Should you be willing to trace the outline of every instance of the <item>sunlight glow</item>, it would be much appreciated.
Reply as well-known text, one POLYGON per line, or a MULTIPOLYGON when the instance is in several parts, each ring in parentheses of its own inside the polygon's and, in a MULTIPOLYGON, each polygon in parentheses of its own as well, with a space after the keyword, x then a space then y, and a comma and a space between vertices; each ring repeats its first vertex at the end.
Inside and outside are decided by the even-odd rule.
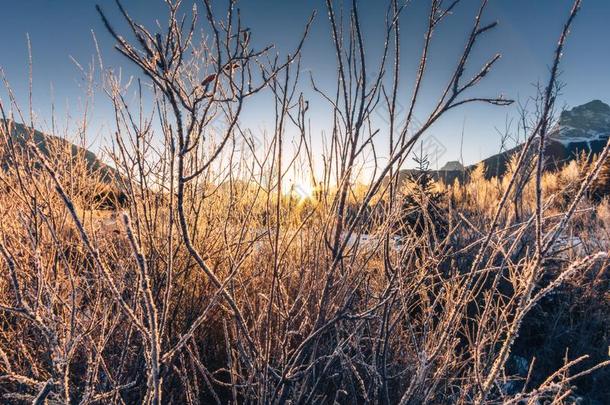
POLYGON ((289 194, 293 197, 297 199, 301 203, 310 200, 314 200, 316 199, 315 195, 316 191, 315 187, 309 182, 304 182, 300 183, 292 183, 290 186, 289 194))

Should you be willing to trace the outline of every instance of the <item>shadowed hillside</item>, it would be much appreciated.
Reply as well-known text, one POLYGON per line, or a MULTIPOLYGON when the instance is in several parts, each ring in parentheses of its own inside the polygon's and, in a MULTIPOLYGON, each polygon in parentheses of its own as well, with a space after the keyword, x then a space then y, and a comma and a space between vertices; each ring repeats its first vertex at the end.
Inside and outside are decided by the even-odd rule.
MULTIPOLYGON (((99 160, 94 153, 84 148, 78 146, 60 137, 45 134, 22 124, 11 121, 0 120, 0 125, 10 128, 10 141, 17 150, 22 153, 26 150, 26 146, 27 142, 33 142, 43 154, 48 157, 57 152, 65 151, 75 158, 82 158, 86 163, 89 170, 98 174, 103 181, 112 182, 119 180, 118 172, 113 168, 99 160)), ((5 169, 9 163, 6 156, 1 163, 5 169)))

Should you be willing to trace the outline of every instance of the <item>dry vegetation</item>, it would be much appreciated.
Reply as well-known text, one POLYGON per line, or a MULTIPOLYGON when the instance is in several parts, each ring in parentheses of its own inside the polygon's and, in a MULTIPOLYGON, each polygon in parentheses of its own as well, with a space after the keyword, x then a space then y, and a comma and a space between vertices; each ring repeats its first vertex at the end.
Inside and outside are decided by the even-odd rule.
POLYGON ((408 185, 398 181, 398 171, 431 125, 447 111, 466 103, 511 104, 506 98, 471 95, 499 58, 495 55, 481 69, 469 65, 470 53, 495 23, 487 25, 483 0, 463 51, 434 111, 415 129, 413 113, 427 68, 427 53, 436 28, 464 3, 432 0, 420 65, 411 94, 400 90, 399 16, 406 11, 398 1, 389 1, 387 25, 387 45, 377 66, 367 66, 356 1, 339 13, 331 0, 326 3, 331 39, 336 46, 337 87, 326 92, 312 85, 325 98, 334 118, 322 159, 310 142, 308 103, 300 92, 300 50, 308 30, 290 55, 275 57, 270 48, 254 49, 232 2, 223 20, 218 18, 206 0, 183 19, 180 5, 170 1, 167 31, 156 34, 139 25, 121 8, 131 33, 123 37, 99 11, 120 52, 143 71, 138 90, 140 103, 129 104, 124 80, 108 71, 103 82, 116 111, 113 163, 120 173, 113 183, 61 146, 42 153, 31 141, 25 148, 13 143, 9 109, 18 121, 27 122, 15 102, 2 106, 2 145, 0 253, 3 259, 0 277, 0 395, 6 403, 425 403, 507 403, 574 402, 579 395, 605 403, 610 397, 605 385, 608 337, 608 237, 610 213, 608 201, 592 201, 587 194, 608 156, 608 146, 596 160, 575 162, 555 174, 542 172, 544 145, 553 120, 558 67, 564 42, 581 2, 576 0, 557 46, 548 83, 542 86, 536 116, 528 121, 526 146, 503 178, 486 180, 480 167, 464 185, 431 185, 419 179, 408 185), (274 95, 275 124, 265 141, 254 140, 238 119, 244 105, 260 91, 274 95), (379 163, 368 185, 354 182, 366 156, 374 155, 377 139, 389 142, 390 158, 379 163), (309 199, 287 195, 284 183, 296 170, 306 174, 315 191, 309 199), (99 193, 112 187, 125 193, 127 203, 113 211, 99 210, 99 193), (390 123, 381 129, 370 121, 373 111, 381 106, 389 111, 390 123), (398 100, 410 100, 405 117, 398 116, 398 100), (479 72, 466 78, 466 69, 479 72))

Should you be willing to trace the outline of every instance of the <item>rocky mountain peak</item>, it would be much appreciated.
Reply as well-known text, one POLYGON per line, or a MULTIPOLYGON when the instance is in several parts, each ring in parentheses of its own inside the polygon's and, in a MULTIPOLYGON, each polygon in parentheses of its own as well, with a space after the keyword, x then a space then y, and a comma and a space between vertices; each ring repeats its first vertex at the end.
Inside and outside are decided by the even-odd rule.
POLYGON ((610 134, 610 106, 599 100, 595 100, 562 112, 557 126, 552 130, 550 135, 551 139, 555 140, 564 144, 568 144, 576 142, 587 142, 603 140, 607 139, 610 134))

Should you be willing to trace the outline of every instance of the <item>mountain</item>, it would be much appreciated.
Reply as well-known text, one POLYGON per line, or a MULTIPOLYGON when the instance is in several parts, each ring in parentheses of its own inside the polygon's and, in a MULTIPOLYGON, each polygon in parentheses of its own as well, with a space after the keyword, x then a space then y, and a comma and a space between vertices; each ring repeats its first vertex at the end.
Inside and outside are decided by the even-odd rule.
MULTIPOLYGON (((102 188, 99 193, 93 196, 96 208, 101 209, 113 209, 124 206, 127 202, 126 194, 121 189, 121 177, 116 169, 104 163, 92 152, 86 149, 73 144, 62 138, 46 134, 37 130, 33 130, 29 127, 19 123, 13 122, 8 122, 10 129, 10 138, 14 147, 17 151, 25 149, 27 140, 31 140, 45 156, 51 156, 51 150, 58 151, 62 150, 67 151, 74 157, 84 158, 86 164, 87 172, 104 183, 106 187, 102 188)), ((3 146, 0 150, 0 154, 5 153, 0 158, 0 167, 5 171, 10 163, 8 152, 3 146)), ((0 143, 4 143, 8 141, 3 135, 4 131, 0 131, 0 143)), ((0 119, 0 125, 3 130, 7 123, 0 119)))
POLYGON ((557 126, 551 132, 550 137, 554 142, 562 144, 567 148, 582 144, 587 144, 589 148, 595 148, 598 142, 602 147, 608 139, 610 132, 610 106, 599 100, 595 100, 585 104, 562 112, 557 126))
MULTIPOLYGON (((92 152, 86 149, 73 144, 62 138, 55 136, 49 135, 37 130, 32 130, 29 126, 14 122, 9 122, 11 131, 11 139, 15 147, 22 150, 25 148, 27 140, 30 139, 37 145, 39 149, 44 155, 49 156, 50 152, 50 148, 62 148, 69 149, 72 156, 83 156, 87 163, 87 168, 93 173, 98 173, 103 181, 109 183, 120 178, 115 169, 104 163, 92 152)), ((3 168, 7 168, 8 160, 6 156, 1 158, 3 168)), ((0 119, 0 125, 5 129, 5 121, 0 119)), ((4 142, 4 139, 0 139, 0 142, 4 142)))
MULTIPOLYGON (((557 170, 574 159, 582 153, 594 155, 601 152, 607 142, 610 135, 610 107, 598 99, 562 112, 557 123, 550 131, 545 145, 545 169, 550 170, 557 170)), ((482 160, 487 170, 486 177, 500 176, 505 173, 510 158, 521 151, 522 144, 514 148, 482 160)))
MULTIPOLYGON (((610 106, 599 100, 595 100, 562 112, 557 123, 550 131, 545 146, 545 170, 557 170, 574 159, 579 155, 583 153, 594 155, 601 152, 608 141, 610 134, 610 106)), ((503 175, 506 171, 511 157, 522 150, 523 144, 497 154, 483 160, 486 170, 485 176, 489 178, 503 175)), ((456 161, 450 161, 438 171, 433 171, 432 175, 438 179, 442 179, 447 183, 453 182, 456 178, 461 179, 475 168, 477 164, 465 167, 456 161)), ((610 166, 604 177, 610 171, 610 166)), ((411 171, 406 170, 405 174, 411 171)))

